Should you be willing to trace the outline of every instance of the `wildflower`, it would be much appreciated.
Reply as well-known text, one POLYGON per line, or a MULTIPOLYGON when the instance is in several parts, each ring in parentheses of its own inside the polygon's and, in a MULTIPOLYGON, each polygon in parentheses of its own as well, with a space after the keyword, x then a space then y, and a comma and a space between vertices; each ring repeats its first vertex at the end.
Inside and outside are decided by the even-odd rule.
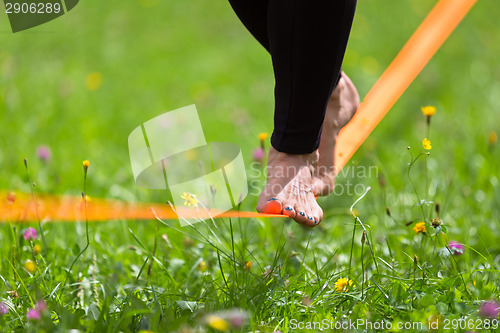
POLYGON ((448 246, 451 251, 452 254, 455 255, 461 255, 464 253, 465 247, 464 245, 459 243, 455 241, 452 241, 448 243, 448 246))
POLYGON ((197 207, 198 203, 198 200, 196 199, 196 195, 191 193, 183 192, 183 195, 180 197, 185 200, 184 205, 189 207, 190 206, 191 206, 197 207))
POLYGON ((32 260, 28 259, 24 264, 25 269, 30 273, 35 273, 37 269, 36 265, 32 260))
POLYGON ((45 302, 43 301, 37 301, 36 305, 36 309, 37 309, 41 312, 45 312, 47 310, 47 306, 45 302))
POLYGON ((7 195, 7 200, 9 204, 13 204, 16 200, 16 196, 14 192, 9 192, 7 195))
POLYGON ((222 318, 218 316, 214 315, 208 315, 205 320, 208 325, 209 326, 214 329, 218 331, 225 331, 229 329, 229 326, 227 322, 222 318))
POLYGON ((302 298, 301 303, 306 306, 311 306, 313 303, 311 299, 307 296, 306 296, 302 298))
POLYGON ((229 322, 233 328, 240 328, 244 326, 247 321, 249 316, 248 316, 247 312, 241 310, 235 309, 228 312, 227 311, 226 317, 229 322))
MULTIPOLYGON (((439 218, 434 218, 436 219, 432 219, 431 222, 432 226, 435 228, 436 228, 442 224, 439 218)), ((437 205, 436 207, 438 207, 437 205)))
POLYGON ((38 146, 36 153, 37 155, 42 161, 47 162, 50 160, 51 156, 51 151, 49 147, 47 146, 41 145, 43 146, 38 146))
POLYGON ((413 229, 416 233, 416 234, 421 233, 426 233, 426 231, 425 222, 418 222, 413 229))
POLYGON ((45 302, 43 301, 37 301, 37 302, 34 308, 27 311, 27 318, 31 320, 40 320, 42 315, 46 310, 47 312, 47 306, 45 302))
POLYGON ((264 272, 262 273, 263 277, 267 279, 271 277, 272 276, 276 277, 278 275, 275 273, 273 273, 270 265, 269 265, 264 268, 264 272))
POLYGON ((250 270, 252 265, 252 263, 253 262, 249 261, 245 263, 245 269, 250 270))
POLYGON ((207 269, 207 265, 206 265, 205 261, 201 261, 198 266, 197 269, 200 271, 205 271, 207 269))
POLYGON ((500 306, 496 301, 487 301, 482 304, 479 310, 479 315, 484 318, 497 318, 499 314, 499 310, 500 306))
POLYGON ((268 136, 268 134, 264 132, 260 133, 259 133, 258 137, 261 142, 266 140, 268 136))
POLYGON ((252 154, 254 161, 261 163, 263 161, 264 157, 264 150, 260 147, 255 149, 254 149, 252 154))
POLYGON ((353 281, 346 278, 340 278, 334 283, 335 291, 346 291, 351 287, 355 287, 357 286, 353 285, 353 281))
POLYGON ((1 302, 0 303, 0 315, 4 316, 5 315, 9 312, 9 310, 5 303, 1 302))
POLYGON ((26 240, 34 240, 38 238, 37 233, 35 229, 31 227, 30 227, 26 229, 23 235, 23 238, 26 240))
POLYGON ((436 112, 436 107, 432 106, 423 106, 425 107, 421 107, 421 110, 424 115, 428 117, 432 117, 436 112))
POLYGON ((87 160, 85 160, 82 162, 85 173, 88 169, 89 167, 89 161, 87 160))
POLYGON ((26 316, 28 320, 40 320, 41 318, 41 313, 38 309, 34 308, 36 309, 29 309, 26 316))
POLYGON ((495 131, 491 131, 488 136, 488 140, 490 144, 490 145, 494 145, 496 143, 498 139, 497 135, 495 131))
POLYGON ((424 140, 422 142, 423 148, 427 150, 430 150, 432 148, 431 143, 431 141, 426 138, 424 138, 424 140))
POLYGON ((192 247, 196 244, 195 243, 192 239, 188 238, 184 238, 182 242, 183 246, 186 247, 192 247))
POLYGON ((90 91, 94 91, 100 88, 100 87, 102 83, 102 77, 101 73, 97 72, 93 72, 86 76, 86 88, 90 91))
POLYGON ((37 255, 42 251, 42 248, 40 244, 35 244, 33 248, 33 252, 36 256, 37 255))

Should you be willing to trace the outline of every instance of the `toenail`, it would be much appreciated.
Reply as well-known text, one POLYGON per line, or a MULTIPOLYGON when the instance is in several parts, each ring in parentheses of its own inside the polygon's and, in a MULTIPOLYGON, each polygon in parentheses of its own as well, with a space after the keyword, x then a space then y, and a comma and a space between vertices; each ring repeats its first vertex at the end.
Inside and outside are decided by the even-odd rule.
POLYGON ((305 216, 305 213, 304 212, 300 212, 299 215, 304 216, 305 216))
POLYGON ((286 207, 286 209, 284 210, 291 211, 294 209, 292 207, 286 207))
POLYGON ((314 220, 312 219, 314 218, 309 216, 308 219, 310 220, 314 220))
POLYGON ((278 200, 276 198, 272 198, 267 201, 271 201, 278 200))
POLYGON ((318 224, 316 223, 318 223, 316 219, 314 219, 314 223, 318 224))

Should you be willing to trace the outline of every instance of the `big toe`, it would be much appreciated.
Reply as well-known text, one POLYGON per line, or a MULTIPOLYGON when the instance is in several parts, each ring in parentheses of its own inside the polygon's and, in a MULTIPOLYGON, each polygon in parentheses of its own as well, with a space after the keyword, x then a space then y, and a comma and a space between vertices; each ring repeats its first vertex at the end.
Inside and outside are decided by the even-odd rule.
POLYGON ((282 214, 282 206, 281 202, 277 199, 276 198, 272 198, 262 204, 259 204, 256 208, 257 211, 261 213, 270 214, 282 214))

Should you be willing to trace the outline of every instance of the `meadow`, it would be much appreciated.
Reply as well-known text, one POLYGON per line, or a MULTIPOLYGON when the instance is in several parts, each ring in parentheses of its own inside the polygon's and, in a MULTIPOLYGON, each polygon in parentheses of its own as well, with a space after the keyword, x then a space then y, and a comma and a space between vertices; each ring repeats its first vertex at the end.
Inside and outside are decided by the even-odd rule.
MULTIPOLYGON (((493 14, 499 7, 494 1, 479 1, 343 170, 333 194, 318 199, 326 216, 318 227, 308 230, 289 220, 260 218, 242 219, 221 218, 181 228, 177 220, 112 220, 95 223, 9 223, 8 213, 0 215, 0 326, 4 332, 141 332, 314 332, 321 328, 325 331, 362 332, 394 331, 417 332, 499 332, 500 262, 500 149, 498 145, 500 97, 500 33, 493 14), (437 112, 428 120, 420 107, 434 106, 437 112), (423 138, 429 138, 432 149, 424 149, 423 138), (345 323, 364 323, 353 328, 345 323)), ((196 103, 207 141, 235 142, 242 148, 251 192, 238 209, 253 211, 265 179, 262 164, 254 162, 252 153, 260 144, 259 133, 272 133, 273 92, 274 82, 270 57, 240 24, 227 2, 135 0, 131 1, 82 1, 68 14, 36 28, 13 34, 3 13, 0 22, 0 200, 17 200, 7 192, 41 193, 115 199, 131 202, 167 202, 166 192, 137 188, 132 175, 127 143, 128 134, 140 124, 164 112, 196 103)), ((436 2, 432 0, 380 1, 359 1, 343 69, 356 84, 361 96, 365 95, 436 2)))

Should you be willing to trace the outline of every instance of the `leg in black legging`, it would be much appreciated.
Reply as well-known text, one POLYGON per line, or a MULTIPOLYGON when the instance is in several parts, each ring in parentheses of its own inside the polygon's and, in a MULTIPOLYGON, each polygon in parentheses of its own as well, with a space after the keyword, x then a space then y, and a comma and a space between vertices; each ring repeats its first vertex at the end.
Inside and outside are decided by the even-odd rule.
POLYGON ((316 177, 317 166, 322 165, 328 171, 333 164, 333 151, 339 124, 347 122, 341 118, 349 118, 354 111, 345 107, 356 103, 346 103, 341 96, 348 96, 349 90, 342 84, 332 93, 340 78, 341 66, 354 13, 356 0, 229 0, 235 11, 244 24, 252 34, 271 54, 276 81, 275 90, 275 126, 271 140, 272 146, 269 151, 266 186, 260 196, 256 209, 261 212, 286 214, 303 225, 314 226, 321 221, 323 214, 313 195, 326 193, 325 186, 329 184, 330 171, 316 177), (319 150, 322 128, 326 110, 328 110, 324 136, 319 150))
POLYGON ((342 61, 347 43, 357 0, 230 0, 231 5, 251 34, 271 53, 276 82, 275 91, 275 111, 274 130, 271 140, 273 147, 280 152, 299 154, 313 153, 319 146, 322 126, 328 101, 340 77, 342 61))

